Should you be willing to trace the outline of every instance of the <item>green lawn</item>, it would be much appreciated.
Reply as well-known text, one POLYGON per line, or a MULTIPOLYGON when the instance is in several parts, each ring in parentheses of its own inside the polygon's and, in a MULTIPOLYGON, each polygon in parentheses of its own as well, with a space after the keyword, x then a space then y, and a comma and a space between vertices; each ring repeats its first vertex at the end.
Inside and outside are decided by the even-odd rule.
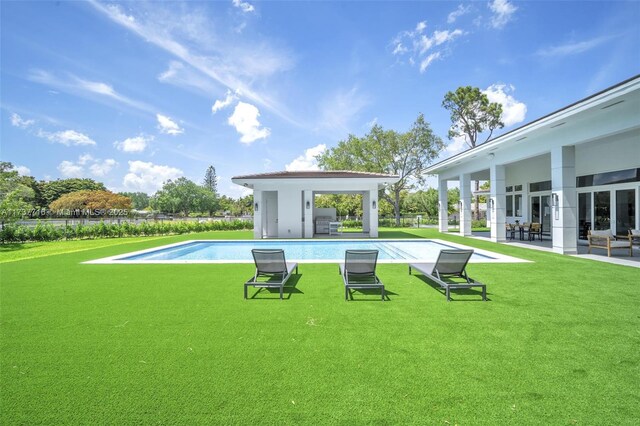
POLYGON ((194 238, 250 238, 251 232, 217 232, 161 238, 62 242, 1 249, 0 273, 0 424, 257 424, 365 424, 636 424, 640 423, 640 273, 636 269, 440 234, 429 229, 382 232, 381 237, 436 237, 535 261, 521 264, 470 264, 470 275, 488 284, 489 302, 480 302, 478 293, 457 294, 451 302, 419 276, 409 276, 403 265, 379 265, 379 274, 390 292, 390 301, 380 302, 377 295, 357 295, 354 302, 344 302, 342 284, 335 265, 303 264, 283 302, 265 290, 255 300, 242 300, 242 283, 253 273, 252 265, 83 265, 84 261, 194 238))

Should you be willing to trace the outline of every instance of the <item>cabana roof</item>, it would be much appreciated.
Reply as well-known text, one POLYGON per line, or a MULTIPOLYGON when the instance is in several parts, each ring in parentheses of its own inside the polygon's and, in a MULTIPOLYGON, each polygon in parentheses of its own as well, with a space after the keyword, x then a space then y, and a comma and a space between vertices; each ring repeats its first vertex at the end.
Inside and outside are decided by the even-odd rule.
POLYGON ((338 171, 283 171, 246 175, 233 177, 232 180, 265 179, 302 179, 306 178, 310 179, 325 178, 367 178, 378 179, 383 178, 398 179, 400 176, 387 174, 340 170, 338 171))

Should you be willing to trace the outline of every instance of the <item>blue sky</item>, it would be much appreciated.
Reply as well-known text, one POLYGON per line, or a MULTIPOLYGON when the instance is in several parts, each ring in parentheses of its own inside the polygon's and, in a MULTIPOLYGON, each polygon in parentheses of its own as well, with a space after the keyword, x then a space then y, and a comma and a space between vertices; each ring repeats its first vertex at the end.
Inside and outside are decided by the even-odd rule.
MULTIPOLYGON (((436 133, 445 140, 450 122, 448 112, 440 106, 445 93, 462 85, 476 85, 505 107, 505 132, 640 72, 640 2, 448 2, 259 2, 235 0, 226 2, 43 2, 1 2, 0 125, 1 158, 38 179, 89 177, 102 181, 112 190, 156 192, 164 180, 185 176, 200 183, 209 164, 216 166, 221 194, 241 196, 244 190, 229 181, 234 175, 316 167, 313 157, 351 134, 364 135, 373 123, 405 132, 421 111, 436 133)), ((450 141, 443 158, 464 148, 461 141, 450 141)))

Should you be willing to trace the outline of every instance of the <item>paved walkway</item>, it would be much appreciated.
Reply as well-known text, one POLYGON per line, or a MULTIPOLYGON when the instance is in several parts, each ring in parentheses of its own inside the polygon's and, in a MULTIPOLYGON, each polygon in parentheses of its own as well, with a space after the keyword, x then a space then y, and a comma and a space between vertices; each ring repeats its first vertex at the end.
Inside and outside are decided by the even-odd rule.
MULTIPOLYGON (((612 251, 612 256, 607 258, 606 250, 600 249, 593 249, 592 254, 588 254, 588 246, 586 241, 580 240, 578 244, 578 254, 572 256, 608 263, 633 267, 640 268, 640 247, 634 245, 632 258, 629 256, 627 251, 619 249, 612 251)), ((509 240, 503 243, 518 247, 543 251, 552 252, 552 241, 547 237, 541 241, 538 240, 534 241, 520 241, 519 239, 509 240)), ((474 232, 470 238, 474 238, 484 240, 490 240, 490 232, 474 232)))

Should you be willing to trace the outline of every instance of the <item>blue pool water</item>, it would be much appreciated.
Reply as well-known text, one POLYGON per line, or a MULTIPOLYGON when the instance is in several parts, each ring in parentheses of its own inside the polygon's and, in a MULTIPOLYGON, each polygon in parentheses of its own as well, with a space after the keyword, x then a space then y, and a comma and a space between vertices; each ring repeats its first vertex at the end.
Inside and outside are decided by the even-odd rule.
MULTIPOLYGON (((251 249, 284 249, 287 260, 298 261, 304 260, 337 261, 343 260, 347 249, 370 249, 379 250, 379 260, 397 260, 401 261, 426 260, 435 261, 441 249, 451 249, 455 247, 429 240, 423 240, 409 241, 405 240, 391 241, 353 240, 307 241, 303 240, 289 241, 257 241, 197 241, 159 249, 140 254, 118 257, 117 261, 252 261, 251 249)), ((471 259, 492 259, 491 257, 475 253, 471 259)))

